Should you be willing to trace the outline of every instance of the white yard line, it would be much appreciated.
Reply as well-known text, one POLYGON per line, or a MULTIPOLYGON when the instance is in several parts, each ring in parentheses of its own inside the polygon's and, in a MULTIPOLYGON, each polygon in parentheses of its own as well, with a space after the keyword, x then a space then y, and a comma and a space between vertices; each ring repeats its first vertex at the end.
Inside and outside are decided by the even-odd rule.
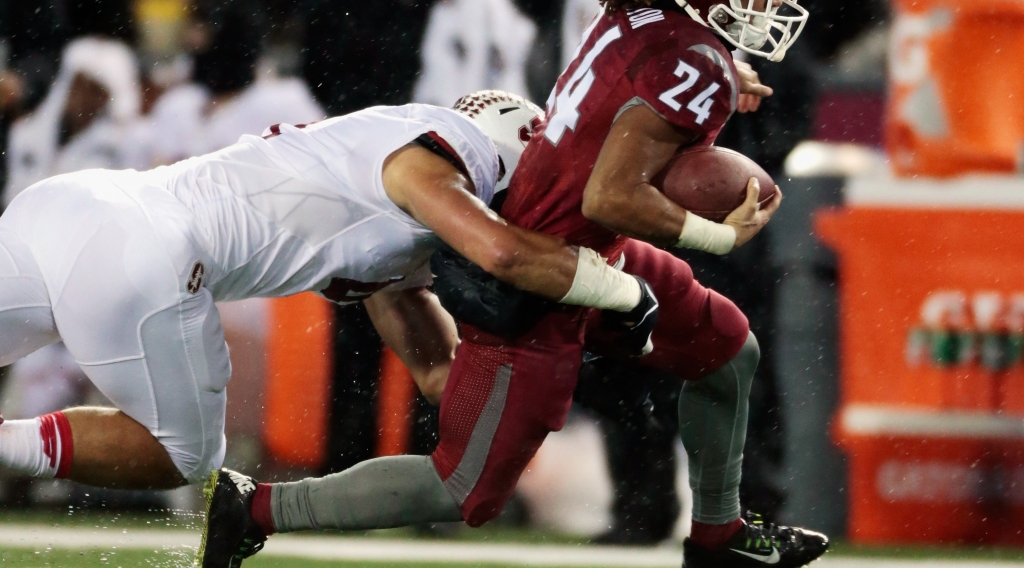
MULTIPOLYGON (((681 563, 681 553, 678 547, 642 548, 471 543, 442 541, 432 542, 369 538, 322 536, 278 536, 271 539, 261 555, 322 560, 379 561, 403 562, 407 561, 467 564, 494 563, 528 566, 564 566, 677 568, 681 563)), ((49 547, 63 549, 108 549, 159 550, 196 547, 199 539, 197 532, 176 530, 105 528, 62 528, 58 527, 0 524, 0 547, 43 549, 49 547)), ((896 561, 879 559, 827 558, 815 564, 815 568, 925 568, 988 568, 1021 565, 1012 563, 928 561, 896 561)))

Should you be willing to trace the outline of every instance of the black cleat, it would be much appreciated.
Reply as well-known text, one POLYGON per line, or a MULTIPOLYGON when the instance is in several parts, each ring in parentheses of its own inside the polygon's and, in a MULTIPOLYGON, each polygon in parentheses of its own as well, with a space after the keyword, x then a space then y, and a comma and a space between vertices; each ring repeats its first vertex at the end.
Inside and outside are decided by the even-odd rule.
POLYGON ((222 469, 212 472, 203 489, 207 505, 204 531, 197 555, 197 568, 239 568, 243 560, 257 553, 262 549, 267 538, 250 514, 250 507, 256 488, 256 482, 252 478, 228 469, 222 469))
POLYGON ((748 568, 752 567, 795 568, 805 566, 820 557, 827 551, 829 542, 825 535, 800 528, 765 525, 758 516, 748 514, 748 519, 740 529, 721 550, 708 549, 697 545, 688 539, 684 543, 683 568, 748 568))

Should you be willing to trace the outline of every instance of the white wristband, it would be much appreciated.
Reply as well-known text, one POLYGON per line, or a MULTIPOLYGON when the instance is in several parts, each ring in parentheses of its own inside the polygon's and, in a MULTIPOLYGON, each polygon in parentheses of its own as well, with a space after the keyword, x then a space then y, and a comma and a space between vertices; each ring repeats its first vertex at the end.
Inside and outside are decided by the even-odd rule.
POLYGON ((636 307, 642 298, 642 293, 638 279, 611 266, 594 250, 580 246, 577 270, 570 290, 560 301, 561 303, 627 312, 636 307))
POLYGON ((683 229, 676 247, 695 249, 718 255, 723 255, 732 251, 736 242, 737 234, 734 228, 728 225, 717 223, 706 219, 687 211, 683 229))

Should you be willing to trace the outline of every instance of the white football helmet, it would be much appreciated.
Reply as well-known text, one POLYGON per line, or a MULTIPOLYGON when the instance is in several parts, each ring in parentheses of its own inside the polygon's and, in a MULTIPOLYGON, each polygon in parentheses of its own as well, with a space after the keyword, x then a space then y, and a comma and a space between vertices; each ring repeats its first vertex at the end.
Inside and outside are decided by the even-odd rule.
POLYGON ((807 21, 808 12, 794 0, 782 0, 779 6, 772 0, 765 0, 765 8, 755 9, 756 0, 675 0, 693 19, 705 26, 713 29, 735 47, 747 53, 774 61, 781 61, 788 50, 799 37, 807 21))
POLYGON ((498 90, 487 90, 473 93, 462 97, 453 108, 457 111, 473 119, 495 145, 499 157, 501 170, 495 189, 495 194, 508 188, 513 174, 528 143, 532 138, 535 130, 544 119, 544 112, 537 106, 521 96, 498 90))

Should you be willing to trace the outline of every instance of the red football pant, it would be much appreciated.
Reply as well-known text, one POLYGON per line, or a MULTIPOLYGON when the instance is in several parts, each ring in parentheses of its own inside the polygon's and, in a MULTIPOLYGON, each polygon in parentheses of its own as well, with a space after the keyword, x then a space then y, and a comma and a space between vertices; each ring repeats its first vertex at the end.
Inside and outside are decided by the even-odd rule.
MULTIPOLYGON (((562 429, 571 403, 584 350, 616 357, 614 338, 599 329, 599 311, 563 305, 560 309, 546 315, 534 328, 514 341, 506 341, 467 325, 462 325, 463 340, 457 352, 440 407, 440 442, 432 457, 444 485, 460 505, 465 522, 477 527, 498 515, 511 496, 520 477, 549 432, 562 429)), ((748 320, 732 302, 695 281, 689 265, 668 253, 640 241, 629 240, 624 247, 625 271, 648 280, 660 303, 660 319, 653 335, 655 351, 640 361, 645 365, 675 373, 683 380, 696 380, 717 370, 738 354, 749 334, 748 320)))

